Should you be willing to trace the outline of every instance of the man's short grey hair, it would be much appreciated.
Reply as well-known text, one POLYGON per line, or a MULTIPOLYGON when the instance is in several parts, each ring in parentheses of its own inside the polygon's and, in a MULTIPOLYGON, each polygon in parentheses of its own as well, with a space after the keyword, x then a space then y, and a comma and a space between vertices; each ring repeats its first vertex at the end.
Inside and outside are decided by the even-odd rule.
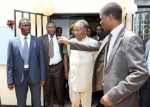
POLYGON ((79 20, 75 23, 75 27, 76 25, 86 29, 87 30, 89 26, 87 21, 85 20, 79 20))

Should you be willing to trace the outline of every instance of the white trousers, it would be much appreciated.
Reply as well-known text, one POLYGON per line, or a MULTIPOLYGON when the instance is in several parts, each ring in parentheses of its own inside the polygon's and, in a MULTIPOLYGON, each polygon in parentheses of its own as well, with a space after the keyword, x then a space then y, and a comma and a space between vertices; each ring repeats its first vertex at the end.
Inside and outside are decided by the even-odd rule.
POLYGON ((82 106, 83 107, 91 107, 92 93, 92 89, 88 91, 84 92, 77 92, 73 91, 70 87, 69 89, 69 94, 72 105, 72 107, 80 107, 80 103, 82 106))

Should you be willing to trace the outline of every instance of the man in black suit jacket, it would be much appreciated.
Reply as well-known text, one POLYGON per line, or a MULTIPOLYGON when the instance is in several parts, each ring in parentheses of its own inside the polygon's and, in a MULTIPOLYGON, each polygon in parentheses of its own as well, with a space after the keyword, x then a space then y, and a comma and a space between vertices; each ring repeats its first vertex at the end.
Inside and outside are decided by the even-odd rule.
POLYGON ((53 96, 54 90, 55 88, 56 95, 58 99, 59 107, 64 107, 64 95, 63 91, 64 87, 63 88, 64 80, 64 74, 62 68, 63 70, 62 53, 63 49, 63 45, 61 44, 59 45, 57 40, 56 33, 56 24, 53 22, 49 22, 46 27, 47 29, 47 34, 40 37, 40 38, 42 41, 43 46, 44 50, 45 61, 46 65, 46 80, 44 89, 45 97, 45 103, 46 107, 53 107, 53 96))

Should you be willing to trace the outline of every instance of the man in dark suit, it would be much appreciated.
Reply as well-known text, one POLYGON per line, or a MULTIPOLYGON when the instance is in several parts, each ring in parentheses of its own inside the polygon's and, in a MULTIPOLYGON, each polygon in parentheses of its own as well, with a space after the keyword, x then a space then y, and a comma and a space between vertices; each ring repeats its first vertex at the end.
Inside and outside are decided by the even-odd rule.
POLYGON ((55 90, 59 105, 59 107, 64 107, 64 91, 63 93, 64 86, 63 88, 64 80, 64 74, 62 68, 63 70, 62 53, 63 49, 63 45, 61 43, 59 46, 58 41, 56 35, 56 24, 53 22, 49 22, 46 26, 47 30, 47 34, 40 37, 40 38, 42 41, 43 46, 44 50, 45 61, 46 65, 46 78, 44 90, 45 94, 45 103, 46 107, 53 107, 53 98, 54 88, 55 90))
MULTIPOLYGON (((140 107, 149 107, 150 97, 150 76, 149 77, 148 79, 141 88, 140 91, 140 107)), ((145 54, 147 61, 148 66, 149 74, 150 75, 150 40, 149 38, 147 39, 145 39, 144 42, 144 46, 145 54)))
POLYGON ((16 95, 17 99, 17 103, 18 107, 25 107, 26 105, 26 100, 28 89, 29 86, 31 93, 32 103, 33 107, 40 107, 41 105, 41 89, 40 85, 43 86, 45 81, 45 68, 43 52, 42 45, 40 40, 34 36, 33 37, 30 33, 31 29, 31 23, 28 19, 24 18, 19 21, 19 27, 21 31, 21 35, 13 40, 10 41, 8 46, 8 50, 7 69, 7 77, 8 87, 11 91, 15 86, 16 95))
MULTIPOLYGON (((106 31, 110 31, 110 35, 106 38, 108 42, 107 43, 105 47, 104 65, 103 80, 102 82, 104 91, 104 95, 100 100, 101 103, 106 107, 139 107, 138 91, 147 79, 148 77, 148 72, 145 55, 144 56, 143 46, 141 38, 131 31, 127 30, 122 23, 122 10, 120 6, 116 3, 112 2, 103 7, 100 13, 101 24, 105 32, 106 31)), ((75 47, 79 49, 83 48, 84 47, 85 48, 81 50, 86 50, 85 47, 89 47, 90 48, 89 44, 82 46, 76 43, 72 43, 69 41, 67 41, 63 43, 70 43, 70 47, 75 49, 75 47)), ((60 40, 60 42, 64 42, 63 41, 64 40, 60 40)), ((91 49, 86 49, 89 50, 91 49)))

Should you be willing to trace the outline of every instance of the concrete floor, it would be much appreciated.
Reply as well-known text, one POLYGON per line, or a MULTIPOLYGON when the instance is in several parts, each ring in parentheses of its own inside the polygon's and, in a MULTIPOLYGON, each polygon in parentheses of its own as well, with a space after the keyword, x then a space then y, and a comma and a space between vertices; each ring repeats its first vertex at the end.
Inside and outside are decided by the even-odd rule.
MULTIPOLYGON (((7 106, 9 105, 5 106, 7 105, 4 105, 0 106, 1 107, 18 107, 16 106, 7 106)), ((71 107, 71 104, 65 104, 65 106, 63 107, 71 107)), ((60 107, 56 104, 55 103, 53 107, 60 107)), ((92 107, 97 107, 94 105, 92 105, 92 107)), ((28 106, 26 107, 30 107, 32 106, 28 106)))
MULTIPOLYGON (((67 103, 66 103, 64 107, 71 107, 71 103, 69 102, 67 103)), ((16 107, 18 106, 14 106, 10 105, 12 106, 7 105, 4 105, 0 106, 1 107, 16 107)), ((54 106, 52 107, 59 107, 58 104, 54 104, 54 106)), ((93 104, 91 107, 95 107, 97 106, 93 104)), ((28 106, 26 107, 30 107, 32 106, 28 106)))

